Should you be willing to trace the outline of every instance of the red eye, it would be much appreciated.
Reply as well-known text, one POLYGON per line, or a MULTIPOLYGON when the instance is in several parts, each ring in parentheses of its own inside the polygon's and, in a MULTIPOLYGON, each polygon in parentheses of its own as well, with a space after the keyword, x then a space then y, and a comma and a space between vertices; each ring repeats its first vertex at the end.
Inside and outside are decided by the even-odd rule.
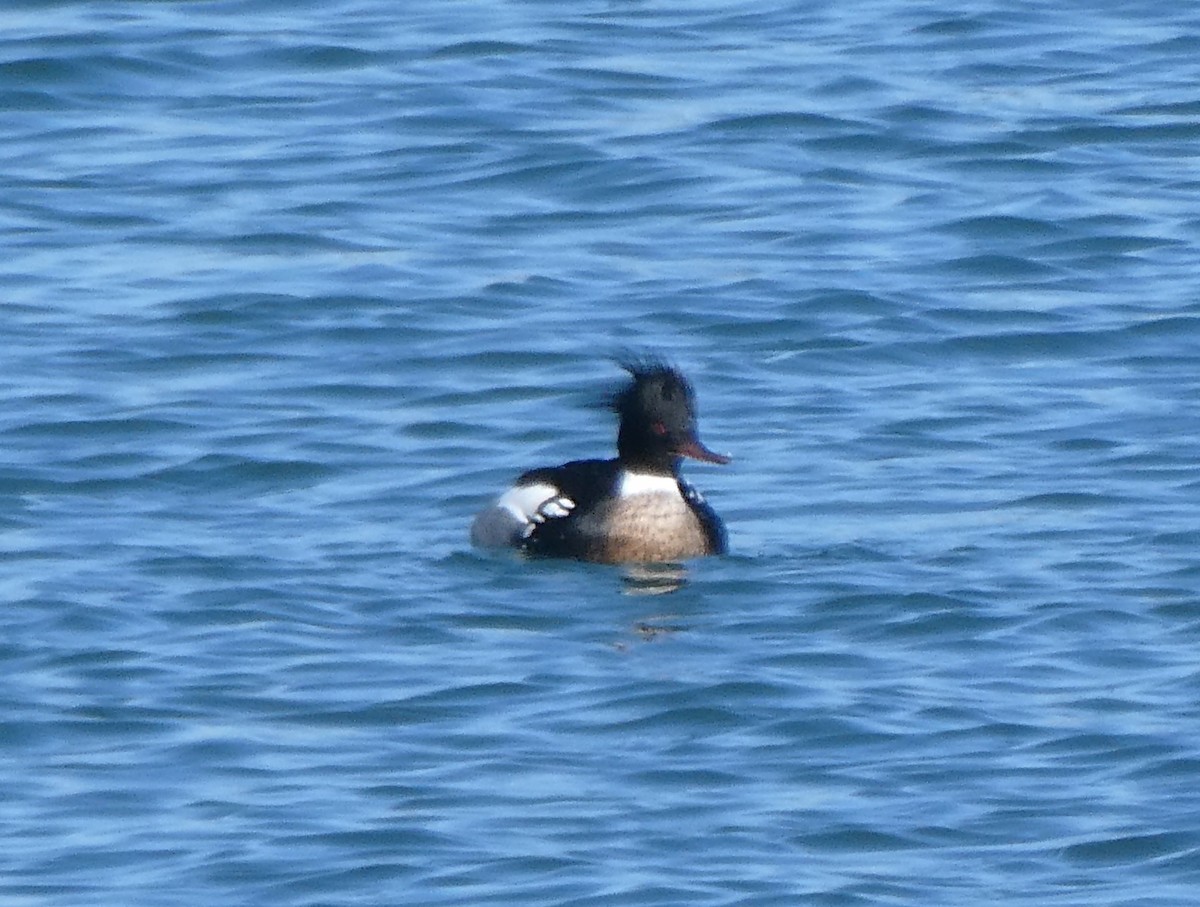
POLYGON ((651 425, 651 429, 657 436, 665 436, 667 432, 666 426, 661 422, 656 422, 651 425))

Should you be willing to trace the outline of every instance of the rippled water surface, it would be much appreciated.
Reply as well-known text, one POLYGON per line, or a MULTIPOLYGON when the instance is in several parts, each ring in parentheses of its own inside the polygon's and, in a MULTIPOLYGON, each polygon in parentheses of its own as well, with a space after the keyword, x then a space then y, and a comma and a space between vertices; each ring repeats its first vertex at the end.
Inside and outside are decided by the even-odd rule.
POLYGON ((0 667, 0 898, 5 904, 520 905, 1194 905, 1200 885, 1200 106, 1200 12, 1194 4, 586 2, 15 2, 0 11, 0 270, 4 329, 0 336, 0 667), (482 556, 466 544, 470 515, 525 467, 608 453, 614 424, 598 403, 619 379, 611 357, 632 350, 670 356, 696 383, 704 440, 736 461, 687 471, 730 526, 731 555, 689 565, 680 587, 594 566, 482 556))

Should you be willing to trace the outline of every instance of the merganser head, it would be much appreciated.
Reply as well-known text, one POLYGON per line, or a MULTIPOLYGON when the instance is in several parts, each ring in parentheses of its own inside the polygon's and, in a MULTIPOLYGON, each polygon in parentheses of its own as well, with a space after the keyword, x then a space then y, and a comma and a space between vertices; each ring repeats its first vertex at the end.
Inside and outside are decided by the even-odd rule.
POLYGON ((656 361, 621 362, 633 380, 613 397, 612 408, 619 415, 618 456, 628 467, 645 471, 673 474, 677 472, 680 458, 685 457, 716 464, 728 464, 731 458, 711 451, 701 443, 697 435, 695 398, 690 383, 677 369, 656 361))

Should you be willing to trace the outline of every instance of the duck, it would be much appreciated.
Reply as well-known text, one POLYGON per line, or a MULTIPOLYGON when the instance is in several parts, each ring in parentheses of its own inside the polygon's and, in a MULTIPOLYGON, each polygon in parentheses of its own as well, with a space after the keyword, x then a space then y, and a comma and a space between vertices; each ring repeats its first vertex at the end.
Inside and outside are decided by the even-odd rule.
POLYGON ((471 543, 483 549, 509 548, 531 556, 567 558, 607 564, 676 563, 695 558, 726 554, 728 546, 725 524, 700 493, 679 474, 683 458, 719 465, 731 463, 731 457, 710 451, 698 438, 695 392, 679 369, 662 361, 645 359, 620 362, 630 379, 608 402, 618 418, 615 459, 587 459, 528 470, 475 517, 470 530, 471 543))

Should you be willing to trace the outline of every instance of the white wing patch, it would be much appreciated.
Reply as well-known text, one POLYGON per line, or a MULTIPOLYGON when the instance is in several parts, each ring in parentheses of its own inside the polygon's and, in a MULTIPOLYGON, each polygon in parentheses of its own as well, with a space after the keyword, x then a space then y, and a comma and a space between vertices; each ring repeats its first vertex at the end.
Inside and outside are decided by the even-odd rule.
POLYGON ((537 514, 535 514, 535 519, 540 515, 543 519, 547 518, 564 517, 568 515, 575 505, 571 499, 565 496, 560 495, 545 502, 539 509, 537 514))
POLYGON ((529 516, 529 520, 522 534, 523 539, 528 539, 538 527, 550 519, 566 517, 576 506, 572 499, 563 494, 556 494, 555 496, 543 502, 534 513, 529 516))
POLYGON ((576 505, 574 500, 560 492, 558 488, 547 483, 534 483, 536 484, 514 486, 497 501, 496 507, 508 511, 522 526, 520 533, 521 539, 528 539, 537 528, 548 520, 568 516, 576 505))
POLYGON ((519 522, 527 524, 547 501, 551 501, 560 493, 555 486, 544 483, 536 483, 527 485, 516 485, 504 493, 496 502, 495 507, 507 511, 519 522))
POLYGON ((513 486, 475 518, 471 531, 472 543, 485 547, 519 546, 532 535, 536 528, 550 519, 565 517, 576 507, 575 501, 560 492, 558 488, 545 482, 513 486))

